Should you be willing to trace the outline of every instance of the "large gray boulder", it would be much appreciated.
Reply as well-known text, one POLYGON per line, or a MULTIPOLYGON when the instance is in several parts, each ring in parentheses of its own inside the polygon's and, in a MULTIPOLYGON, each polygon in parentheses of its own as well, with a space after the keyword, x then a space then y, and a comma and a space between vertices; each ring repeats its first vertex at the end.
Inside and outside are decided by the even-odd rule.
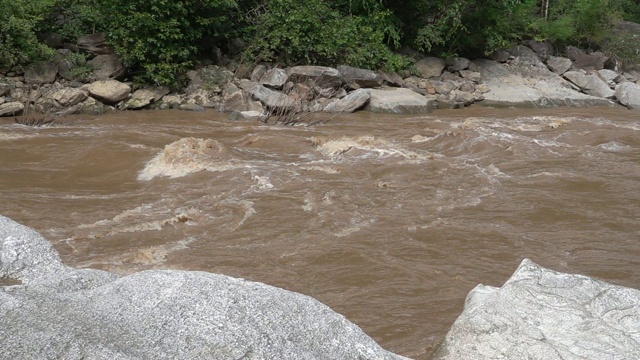
POLYGON ((310 297, 262 284, 210 273, 181 271, 146 271, 122 277, 100 270, 78 270, 63 265, 57 253, 40 234, 0 215, 0 278, 11 278, 23 284, 0 287, 0 359, 222 359, 363 359, 398 360, 406 358, 387 352, 347 319, 310 297))
POLYGON ((351 113, 363 107, 371 97, 369 89, 359 89, 352 92, 343 98, 338 100, 336 100, 327 105, 324 109, 325 112, 338 113, 351 113))
POLYGON ((292 110, 296 107, 297 103, 293 98, 282 93, 269 89, 262 85, 254 86, 250 91, 252 97, 261 102, 265 106, 270 109, 275 110, 286 110, 284 111, 292 110))
POLYGON ((282 69, 278 68, 274 68, 265 72, 261 77, 259 81, 262 84, 268 87, 276 89, 282 89, 287 80, 287 73, 282 69))
POLYGON ((340 72, 336 68, 317 66, 293 66, 288 71, 288 81, 299 83, 309 82, 316 86, 324 88, 336 88, 341 86, 343 82, 343 78, 340 72))
POLYGON ((379 113, 410 114, 429 113, 433 108, 432 102, 425 97, 407 88, 389 88, 387 89, 370 89, 370 99, 367 108, 370 112, 379 113))
POLYGON ((131 91, 131 88, 126 84, 112 79, 108 80, 96 81, 87 86, 87 90, 89 91, 90 95, 98 100, 107 104, 114 104, 128 98, 131 91))
POLYGON ((131 109, 135 110, 137 109, 141 109, 149 105, 155 101, 156 95, 152 90, 148 89, 139 89, 132 93, 132 97, 126 102, 125 106, 127 109, 131 109))
POLYGON ((624 105, 631 109, 640 109, 640 85, 630 82, 624 82, 616 87, 616 96, 619 102, 624 105))
POLYGON ((256 111, 261 113, 263 111, 262 104, 258 101, 252 100, 249 91, 243 90, 238 90, 224 98, 219 110, 222 112, 232 112, 237 111, 241 112, 246 111, 256 111))
POLYGON ((602 78, 594 74, 589 74, 579 71, 568 71, 562 75, 577 86, 585 93, 592 96, 607 98, 612 98, 615 96, 615 92, 609 86, 602 78))
POLYGON ((548 67, 555 73, 561 75, 569 70, 572 66, 572 62, 570 59, 563 57, 559 57, 551 56, 547 61, 548 67))
POLYGON ((439 77, 442 73, 445 67, 445 62, 443 59, 434 57, 425 57, 417 62, 415 65, 422 78, 428 78, 439 77))
POLYGON ((485 100, 479 103, 486 106, 507 107, 513 106, 520 107, 588 106, 610 106, 614 104, 612 101, 599 97, 592 96, 573 90, 569 82, 558 75, 548 70, 544 64, 540 65, 537 61, 528 57, 520 60, 516 56, 511 65, 507 66, 492 60, 477 60, 474 64, 474 69, 482 74, 483 84, 489 91, 483 95, 485 100))
POLYGON ((126 69, 120 57, 116 54, 102 54, 104 55, 99 55, 89 61, 89 63, 93 69, 92 80, 97 80, 116 79, 121 80, 126 74, 126 69))
POLYGON ((86 91, 81 89, 75 88, 63 88, 53 93, 50 97, 54 100, 58 102, 61 106, 66 107, 75 105, 87 99, 88 95, 86 91))
POLYGON ((469 293, 465 305, 465 309, 456 321, 434 355, 433 360, 521 359, 540 360, 571 360, 596 359, 600 360, 629 359, 640 359, 640 291, 611 284, 580 275, 566 274, 547 269, 525 259, 513 275, 501 288, 479 285, 469 293))
POLYGON ((0 84, 0 96, 4 96, 5 94, 10 92, 12 88, 12 85, 8 83, 3 82, 1 83, 0 84))
POLYGON ((23 110, 25 106, 20 102, 6 102, 8 103, 4 103, 0 104, 0 116, 11 116, 15 115, 19 113, 23 110))
POLYGON ((25 69, 24 77, 25 83, 30 84, 35 84, 39 85, 53 83, 55 80, 58 73, 58 68, 57 64, 49 61, 44 61, 33 64, 29 66, 25 69))
POLYGON ((344 65, 340 65, 337 69, 343 77, 348 87, 352 89, 369 88, 373 88, 382 86, 383 80, 382 76, 370 70, 366 69, 362 69, 344 65))

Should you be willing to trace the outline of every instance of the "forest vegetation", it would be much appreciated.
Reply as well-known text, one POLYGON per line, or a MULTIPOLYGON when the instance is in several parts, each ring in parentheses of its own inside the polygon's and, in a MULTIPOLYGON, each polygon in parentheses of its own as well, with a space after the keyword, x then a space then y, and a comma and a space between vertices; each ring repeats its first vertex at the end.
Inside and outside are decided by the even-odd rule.
POLYGON ((104 32, 138 82, 165 85, 179 82, 182 75, 200 59, 211 55, 213 49, 220 49, 246 63, 272 62, 290 65, 313 64, 332 66, 342 64, 373 69, 399 70, 410 67, 412 59, 399 53, 399 49, 406 47, 437 56, 453 56, 480 57, 523 40, 550 41, 558 50, 569 44, 595 49, 623 58, 635 54, 637 47, 630 49, 627 39, 614 38, 612 31, 617 20, 640 22, 640 1, 634 0, 262 0, 0 0, 0 69, 4 71, 36 61, 51 59, 58 55, 42 41, 44 34, 53 33, 61 35, 65 42, 73 43, 84 34, 104 32))

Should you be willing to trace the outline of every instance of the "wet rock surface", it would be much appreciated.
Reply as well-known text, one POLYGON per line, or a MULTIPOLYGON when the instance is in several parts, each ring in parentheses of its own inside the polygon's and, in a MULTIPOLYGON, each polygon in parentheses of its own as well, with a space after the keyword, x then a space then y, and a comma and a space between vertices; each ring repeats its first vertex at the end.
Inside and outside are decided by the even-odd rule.
POLYGON ((479 285, 468 294, 464 310, 434 355, 435 360, 454 359, 538 359, 542 360, 603 359, 640 359, 640 291, 611 284, 580 275, 562 273, 547 269, 525 259, 513 275, 501 288, 479 285))
POLYGON ((22 285, 0 286, 0 359, 26 358, 48 359, 69 358, 95 358, 128 359, 154 358, 247 359, 406 359, 383 349, 347 319, 310 297, 262 284, 205 272, 171 271, 146 271, 122 277, 100 270, 70 268, 62 264, 57 253, 41 234, 0 215, 0 278, 14 279, 1 283, 22 285))

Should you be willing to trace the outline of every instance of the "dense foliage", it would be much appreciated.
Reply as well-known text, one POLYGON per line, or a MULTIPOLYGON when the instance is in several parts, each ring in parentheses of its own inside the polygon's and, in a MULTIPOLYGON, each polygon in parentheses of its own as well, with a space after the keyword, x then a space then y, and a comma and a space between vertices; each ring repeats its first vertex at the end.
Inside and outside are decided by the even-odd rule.
POLYGON ((40 35, 49 32, 60 34, 66 41, 73 43, 81 35, 104 31, 135 76, 143 82, 159 84, 178 84, 181 75, 200 57, 217 47, 229 52, 232 44, 244 43, 242 60, 246 62, 268 61, 295 64, 349 65, 372 68, 400 69, 408 65, 410 60, 394 53, 402 46, 408 46, 426 53, 442 56, 462 56, 479 57, 524 39, 548 40, 557 45, 577 44, 602 49, 616 58, 627 59, 634 55, 637 39, 622 40, 611 36, 614 22, 620 20, 640 21, 640 1, 636 0, 199 0, 0 0, 0 70, 52 56, 54 52, 38 40, 40 35))

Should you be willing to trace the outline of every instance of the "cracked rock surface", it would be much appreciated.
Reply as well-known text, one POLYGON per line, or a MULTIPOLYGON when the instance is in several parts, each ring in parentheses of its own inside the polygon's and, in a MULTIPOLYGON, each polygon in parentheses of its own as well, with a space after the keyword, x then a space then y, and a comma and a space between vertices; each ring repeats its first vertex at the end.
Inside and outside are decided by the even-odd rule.
POLYGON ((44 237, 35 231, 0 215, 0 281, 0 308, 0 359, 284 359, 368 359, 397 360, 406 358, 386 351, 346 318, 310 297, 263 284, 211 273, 190 271, 145 271, 122 277, 105 271, 86 269, 76 269, 63 265, 58 254, 44 237))
POLYGON ((475 359, 508 359, 551 360, 596 359, 601 360, 640 359, 640 291, 599 281, 586 276, 562 273, 547 269, 525 259, 509 280, 500 288, 479 285, 469 293, 463 313, 458 318, 434 355, 433 359, 475 359))

